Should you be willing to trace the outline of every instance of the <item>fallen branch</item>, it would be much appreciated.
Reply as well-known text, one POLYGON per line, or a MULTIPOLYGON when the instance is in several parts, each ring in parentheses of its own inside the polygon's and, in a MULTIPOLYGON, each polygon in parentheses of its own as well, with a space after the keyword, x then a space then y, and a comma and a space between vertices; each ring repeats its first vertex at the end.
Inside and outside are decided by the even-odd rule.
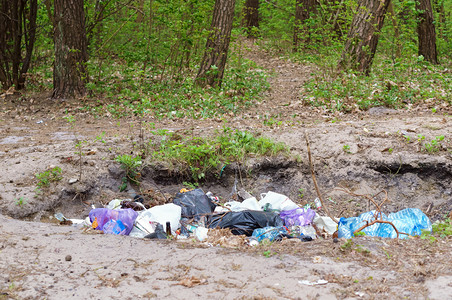
POLYGON ((401 234, 409 235, 408 234, 403 232, 399 232, 393 223, 382 219, 382 211, 381 213, 382 205, 387 201, 389 201, 388 194, 386 190, 383 190, 379 192, 375 195, 373 196, 366 194, 363 195, 354 193, 344 188, 338 188, 337 190, 344 192, 352 196, 364 198, 371 202, 375 205, 377 213, 375 215, 375 220, 371 221, 372 222, 366 221, 366 224, 362 226, 358 229, 353 232, 354 235, 366 228, 375 224, 378 223, 390 224, 394 229, 397 235, 397 239, 399 236, 401 234), (377 203, 375 199, 378 196, 383 193, 385 195, 383 200, 382 200, 380 204, 377 203))
POLYGON ((305 131, 305 137, 307 146, 308 156, 310 167, 311 173, 316 191, 317 194, 322 206, 325 210, 327 214, 334 222, 338 223, 338 222, 330 213, 327 207, 324 202, 319 189, 315 175, 314 166, 312 162, 310 147, 310 145, 307 131, 305 131))

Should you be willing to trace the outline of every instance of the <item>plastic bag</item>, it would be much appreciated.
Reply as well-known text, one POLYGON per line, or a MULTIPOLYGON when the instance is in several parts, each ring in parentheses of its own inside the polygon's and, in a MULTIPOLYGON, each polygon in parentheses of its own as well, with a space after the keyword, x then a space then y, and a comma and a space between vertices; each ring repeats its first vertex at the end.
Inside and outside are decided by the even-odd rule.
MULTIPOLYGON (((387 216, 384 214, 380 215, 383 220, 392 222, 399 232, 407 233, 405 234, 399 234, 399 238, 403 239, 408 237, 406 234, 413 236, 416 235, 421 235, 421 230, 427 230, 431 231, 432 229, 431 223, 427 216, 419 209, 413 208, 408 208, 396 213, 392 213, 387 216)), ((339 220, 338 235, 339 238, 350 238, 353 236, 353 232, 366 224, 366 220, 370 222, 374 220, 374 216, 377 212, 375 210, 361 214, 357 217, 349 218, 342 218, 339 220)), ((397 234, 393 227, 389 224, 383 223, 377 223, 362 230, 367 236, 375 236, 396 238, 397 234)))
POLYGON ((224 207, 220 206, 215 207, 215 212, 220 212, 237 211, 250 210, 254 210, 261 211, 262 209, 259 204, 256 198, 252 197, 247 199, 242 202, 235 201, 231 201, 224 204, 224 207))
POLYGON ((243 235, 251 236, 254 230, 254 229, 266 227, 270 226, 274 227, 283 226, 283 222, 277 213, 272 212, 256 211, 246 210, 248 211, 234 212, 230 212, 214 215, 208 216, 207 221, 207 227, 212 228, 230 228, 232 233, 235 235, 243 235))
POLYGON ((89 216, 90 220, 92 223, 92 227, 98 230, 104 230, 104 226, 108 223, 107 228, 107 233, 111 233, 124 235, 128 235, 132 229, 135 221, 138 215, 138 213, 131 209, 119 209, 113 210, 106 208, 97 208, 90 211, 89 216), (111 220, 115 221, 109 223, 111 220), (125 227, 122 229, 120 228, 125 227))
POLYGON ((320 216, 317 213, 314 218, 313 222, 321 232, 323 230, 326 232, 331 235, 335 232, 337 231, 337 227, 338 227, 337 223, 333 221, 330 217, 320 216))
POLYGON ((147 235, 150 233, 148 233, 144 231, 143 231, 136 226, 135 225, 129 234, 129 236, 137 238, 143 238, 147 235))
POLYGON ((252 236, 256 238, 258 242, 260 242, 265 239, 267 239, 271 241, 278 241, 285 237, 289 236, 289 232, 288 231, 284 226, 274 227, 269 226, 262 228, 258 228, 253 231, 252 236))
POLYGON ((269 192, 265 194, 261 194, 261 198, 263 199, 259 201, 259 204, 263 209, 268 203, 271 207, 271 209, 282 211, 289 210, 291 210, 299 208, 299 206, 286 196, 281 194, 270 191, 269 192))
POLYGON ((147 210, 142 212, 137 219, 137 227, 149 233, 153 232, 155 227, 154 222, 164 225, 169 221, 171 226, 171 230, 174 234, 179 227, 179 223, 181 218, 181 207, 177 205, 171 203, 169 204, 155 206, 147 210))
POLYGON ((316 214, 312 209, 297 208, 297 209, 281 211, 280 216, 284 221, 285 226, 289 227, 297 225, 299 226, 303 226, 311 224, 316 214))
POLYGON ((182 208, 181 213, 182 217, 187 218, 195 218, 197 221, 203 215, 209 214, 213 212, 216 206, 206 194, 200 189, 194 189, 196 190, 189 191, 182 193, 178 193, 173 201, 174 204, 179 206, 182 208))
POLYGON ((202 242, 203 240, 207 239, 208 235, 208 228, 202 227, 197 227, 193 232, 197 240, 202 242))
POLYGON ((305 226, 298 226, 296 230, 296 231, 299 235, 298 238, 299 238, 303 241, 310 241, 317 238, 317 234, 316 231, 312 225, 307 225, 305 226))

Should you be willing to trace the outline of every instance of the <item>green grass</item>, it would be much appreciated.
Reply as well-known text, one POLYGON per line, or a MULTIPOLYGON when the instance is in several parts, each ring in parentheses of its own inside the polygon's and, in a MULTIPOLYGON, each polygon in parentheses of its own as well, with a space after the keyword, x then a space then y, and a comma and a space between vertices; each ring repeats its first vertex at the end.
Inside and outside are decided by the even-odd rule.
MULTIPOLYGON (((123 184, 127 185, 127 180, 129 180, 135 183, 139 183, 140 170, 142 166, 142 160, 141 156, 132 157, 131 155, 123 154, 125 155, 120 155, 115 158, 115 161, 119 162, 121 166, 121 168, 125 170, 126 172, 126 177, 124 181, 123 179, 123 184)), ((125 189, 126 186, 121 186, 120 189, 121 190, 125 189)))
POLYGON ((37 185, 38 189, 43 189, 41 188, 49 187, 51 182, 53 182, 60 181, 62 178, 61 173, 62 175, 62 171, 60 167, 55 167, 51 169, 40 173, 35 174, 36 179, 38 180, 37 185))
POLYGON ((95 81, 88 83, 88 88, 92 93, 91 104, 84 106, 82 110, 91 112, 95 115, 101 115, 107 112, 117 118, 134 115, 153 115, 159 119, 167 118, 174 119, 187 117, 195 119, 221 117, 226 114, 235 114, 252 105, 256 105, 264 91, 268 90, 267 74, 259 69, 255 63, 249 60, 237 57, 232 52, 231 54, 221 88, 200 88, 194 84, 194 74, 187 74, 178 81, 160 80, 158 74, 140 74, 137 70, 141 66, 114 63, 104 67, 103 74, 110 74, 106 80, 95 81))
POLYGON ((322 107, 332 112, 337 111, 349 112, 357 109, 366 110, 372 107, 383 106, 390 108, 399 109, 426 103, 431 106, 438 107, 452 105, 452 76, 448 68, 449 62, 439 66, 432 65, 420 59, 415 60, 408 58, 392 61, 381 56, 374 63, 371 74, 367 76, 353 73, 348 71, 339 73, 326 71, 326 67, 319 63, 320 69, 305 83, 302 97, 306 103, 313 106, 322 107))
POLYGON ((210 138, 206 138, 190 136, 183 136, 163 130, 152 131, 155 136, 160 136, 160 139, 150 143, 151 154, 152 160, 167 162, 172 166, 180 169, 188 175, 196 182, 205 178, 209 172, 215 173, 220 176, 224 166, 234 162, 242 162, 250 157, 265 156, 270 156, 279 154, 288 155, 289 153, 288 147, 282 143, 276 143, 268 138, 262 137, 258 137, 247 131, 240 131, 225 127, 221 132, 217 132, 215 136, 210 138))
POLYGON ((441 149, 441 143, 444 139, 445 138, 444 135, 440 135, 442 136, 436 136, 430 143, 428 142, 424 143, 424 149, 428 152, 430 153, 437 152, 441 149))
POLYGON ((446 218, 444 221, 435 223, 432 225, 432 229, 433 233, 438 235, 443 238, 452 236, 452 222, 450 218, 446 218))

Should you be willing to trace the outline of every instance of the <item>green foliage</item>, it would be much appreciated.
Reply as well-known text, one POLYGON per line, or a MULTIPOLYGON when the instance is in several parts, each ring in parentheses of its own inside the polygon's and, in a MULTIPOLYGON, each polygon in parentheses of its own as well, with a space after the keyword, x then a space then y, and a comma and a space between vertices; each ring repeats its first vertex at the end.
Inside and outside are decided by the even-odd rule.
POLYGON ((137 156, 133 157, 131 155, 123 154, 125 155, 120 155, 115 158, 115 161, 119 162, 121 164, 121 168, 125 170, 126 172, 126 178, 133 181, 133 182, 138 183, 138 181, 140 174, 140 170, 142 166, 142 160, 141 156, 137 156))
POLYGON ((276 254, 278 253, 274 252, 270 251, 272 250, 267 250, 263 252, 262 255, 267 258, 269 258, 275 255, 276 254))
MULTIPOLYGON (((89 48, 88 74, 89 104, 82 108, 96 115, 107 113, 116 117, 151 114, 159 118, 221 118, 224 114, 233 115, 259 102, 259 98, 268 87, 266 80, 267 75, 253 62, 244 58, 245 49, 242 43, 241 19, 244 1, 237 1, 231 48, 222 88, 201 89, 193 84, 210 30, 214 0, 155 0, 143 2, 143 7, 135 2, 126 5, 120 1, 84 1, 89 48)), ((413 0, 393 0, 394 16, 387 14, 385 23, 379 36, 379 42, 370 77, 348 71, 338 72, 337 66, 357 4, 356 0, 333 1, 317 0, 317 8, 304 23, 299 25, 301 42, 296 53, 292 53, 293 45, 295 1, 291 0, 260 1, 259 38, 256 42, 271 53, 300 62, 314 65, 312 78, 305 82, 301 98, 307 104, 333 111, 349 112, 358 109, 366 110, 377 105, 401 109, 428 102, 434 112, 443 106, 452 105, 451 75, 452 61, 452 0, 432 1, 434 21, 436 27, 438 55, 441 65, 434 66, 424 61, 423 57, 418 55, 417 34, 418 11, 413 0)), ((50 90, 52 86, 52 66, 54 59, 52 9, 47 13, 44 1, 38 1, 37 38, 26 84, 33 90, 50 90)), ((280 121, 270 117, 263 122, 270 127, 281 125, 280 121)))
POLYGON ((301 200, 304 196, 305 189, 303 188, 299 188, 298 191, 298 193, 299 191, 298 196, 301 200))
POLYGON ((452 222, 450 218, 446 218, 444 221, 440 222, 435 222, 432 226, 432 230, 434 234, 438 235, 443 238, 452 236, 452 222))
POLYGON ((329 75, 322 70, 315 74, 313 78, 306 82, 303 98, 306 102, 314 106, 319 106, 331 111, 352 111, 357 108, 364 110, 377 106, 385 106, 391 108, 402 108, 410 105, 423 103, 426 99, 430 99, 434 103, 445 103, 452 104, 452 92, 450 88, 451 80, 450 72, 443 73, 444 67, 431 65, 422 61, 397 60, 394 64, 380 55, 374 63, 373 72, 368 76, 346 72, 329 75))
POLYGON ((343 148, 344 152, 349 153, 351 153, 350 148, 350 146, 346 144, 346 145, 343 146, 343 148))
POLYGON ((185 180, 182 184, 189 189, 195 189, 199 187, 199 184, 197 182, 191 183, 193 182, 186 182, 185 180))
POLYGON ((354 234, 355 237, 360 236, 366 236, 366 233, 363 231, 361 231, 354 234))
POLYGON ((21 197, 17 200, 16 200, 15 204, 20 207, 22 207, 27 204, 26 199, 23 197, 21 197))
POLYGON ((210 138, 205 138, 189 136, 182 136, 176 133, 172 133, 165 130, 159 130, 152 132, 156 136, 161 136, 160 140, 153 143, 151 141, 151 149, 153 149, 152 158, 158 161, 166 161, 172 165, 181 168, 196 182, 205 178, 208 172, 220 171, 224 166, 233 162, 240 162, 249 157, 275 155, 279 153, 288 154, 288 147, 281 143, 276 143, 269 139, 264 137, 257 137, 249 132, 235 130, 225 127, 221 132, 217 132, 217 136, 210 138))
POLYGON ((38 181, 37 185, 38 189, 49 187, 51 182, 61 181, 62 177, 62 171, 60 167, 55 167, 51 169, 40 173, 35 174, 35 176, 38 181))
POLYGON ((431 153, 439 151, 441 148, 441 143, 444 139, 444 136, 442 135, 440 136, 436 136, 429 144, 428 142, 424 143, 424 147, 427 152, 431 153))

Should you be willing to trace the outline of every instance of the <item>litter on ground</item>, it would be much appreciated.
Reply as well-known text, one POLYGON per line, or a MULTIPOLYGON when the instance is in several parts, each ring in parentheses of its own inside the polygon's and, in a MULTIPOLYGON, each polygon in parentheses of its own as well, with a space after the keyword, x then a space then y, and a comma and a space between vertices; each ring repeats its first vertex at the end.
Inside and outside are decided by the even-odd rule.
POLYGON ((284 195, 271 191, 260 195, 260 201, 248 193, 242 191, 241 195, 246 195, 243 201, 232 200, 221 204, 219 198, 198 188, 193 190, 182 189, 175 197, 172 203, 146 208, 136 196, 135 201, 131 199, 113 199, 105 208, 92 208, 87 219, 66 219, 61 213, 54 215, 58 220, 80 226, 89 226, 94 229, 109 234, 127 235, 138 238, 157 239, 192 239, 212 245, 236 247, 245 243, 251 246, 255 246, 264 241, 274 242, 286 239, 297 239, 306 242, 319 238, 350 238, 359 232, 368 236, 376 236, 388 238, 406 238, 422 234, 426 230, 431 232, 432 225, 428 217, 419 209, 409 208, 387 215, 381 212, 381 205, 375 210, 363 213, 356 217, 340 218, 338 225, 332 217, 319 215, 320 208, 302 207, 284 195))

